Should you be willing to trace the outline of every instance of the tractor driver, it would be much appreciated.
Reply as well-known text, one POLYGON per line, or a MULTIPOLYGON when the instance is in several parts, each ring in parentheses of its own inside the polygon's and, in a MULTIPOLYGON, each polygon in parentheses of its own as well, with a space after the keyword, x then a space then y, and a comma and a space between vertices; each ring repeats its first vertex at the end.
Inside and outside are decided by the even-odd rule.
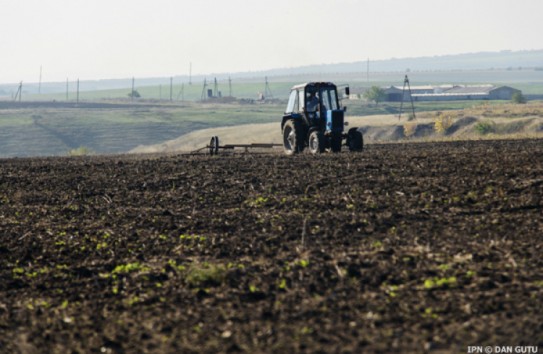
POLYGON ((318 111, 319 107, 319 98, 316 92, 311 92, 309 97, 307 100, 307 104, 306 106, 307 112, 314 113, 315 113, 318 111))

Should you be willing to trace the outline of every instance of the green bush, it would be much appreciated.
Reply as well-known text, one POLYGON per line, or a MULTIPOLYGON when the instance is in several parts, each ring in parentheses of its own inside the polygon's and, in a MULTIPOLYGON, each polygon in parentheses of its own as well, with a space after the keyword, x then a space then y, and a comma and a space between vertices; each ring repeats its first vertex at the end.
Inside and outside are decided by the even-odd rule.
POLYGON ((382 101, 386 98, 386 94, 384 90, 381 88, 377 86, 372 86, 368 91, 364 92, 363 96, 366 100, 375 102, 376 106, 381 101, 382 101))
POLYGON ((75 149, 71 149, 68 153, 69 156, 84 156, 91 155, 93 154, 92 150, 86 147, 82 146, 79 147, 75 149))
POLYGON ((475 129, 480 135, 484 135, 495 132, 495 126, 494 122, 479 122, 475 124, 475 129))
POLYGON ((512 96, 512 102, 518 104, 522 104, 526 103, 526 99, 521 92, 515 92, 512 96))

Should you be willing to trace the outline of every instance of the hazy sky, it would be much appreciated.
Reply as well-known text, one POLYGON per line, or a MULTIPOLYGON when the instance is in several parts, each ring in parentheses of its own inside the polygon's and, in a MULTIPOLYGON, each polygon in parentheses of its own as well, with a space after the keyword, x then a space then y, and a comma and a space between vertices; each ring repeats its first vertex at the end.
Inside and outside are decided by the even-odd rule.
POLYGON ((198 0, 0 0, 0 83, 24 81, 38 82, 40 66, 43 66, 43 81, 63 81, 69 78, 91 79, 188 75, 190 61, 195 74, 239 72, 325 63, 351 62, 361 60, 427 56, 485 51, 543 49, 543 0, 310 0, 234 0, 222 1, 198 0))

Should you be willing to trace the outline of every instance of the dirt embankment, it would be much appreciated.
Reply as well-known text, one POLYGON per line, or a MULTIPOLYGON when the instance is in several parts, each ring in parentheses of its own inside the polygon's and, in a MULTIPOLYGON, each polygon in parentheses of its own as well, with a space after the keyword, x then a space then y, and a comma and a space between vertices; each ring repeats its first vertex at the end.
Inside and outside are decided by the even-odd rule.
MULTIPOLYGON (((451 119, 450 123, 442 132, 435 128, 435 118, 427 114, 422 117, 412 121, 400 120, 396 115, 386 115, 362 117, 349 117, 349 127, 358 127, 363 132, 365 143, 376 143, 406 141, 499 138, 519 138, 543 136, 543 117, 511 118, 498 117, 494 118, 474 117, 470 116, 451 119)), ((270 143, 281 144, 282 138, 279 123, 268 123, 266 124, 254 124, 199 130, 159 144, 137 147, 129 152, 134 153, 144 153, 192 151, 202 147, 209 143, 211 136, 219 136, 222 143, 233 144, 270 143)))

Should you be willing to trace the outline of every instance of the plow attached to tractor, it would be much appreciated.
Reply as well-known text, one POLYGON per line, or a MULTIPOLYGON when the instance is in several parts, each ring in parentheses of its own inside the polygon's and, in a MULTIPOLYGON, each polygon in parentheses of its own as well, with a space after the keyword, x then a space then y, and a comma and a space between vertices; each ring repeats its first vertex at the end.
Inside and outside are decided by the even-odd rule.
POLYGON ((233 151, 236 149, 242 149, 247 152, 251 149, 266 149, 283 146, 281 144, 265 143, 240 144, 229 144, 221 146, 219 142, 219 136, 213 136, 210 141, 209 145, 196 150, 190 153, 198 153, 203 151, 207 151, 211 155, 218 155, 220 150, 228 150, 233 151))

